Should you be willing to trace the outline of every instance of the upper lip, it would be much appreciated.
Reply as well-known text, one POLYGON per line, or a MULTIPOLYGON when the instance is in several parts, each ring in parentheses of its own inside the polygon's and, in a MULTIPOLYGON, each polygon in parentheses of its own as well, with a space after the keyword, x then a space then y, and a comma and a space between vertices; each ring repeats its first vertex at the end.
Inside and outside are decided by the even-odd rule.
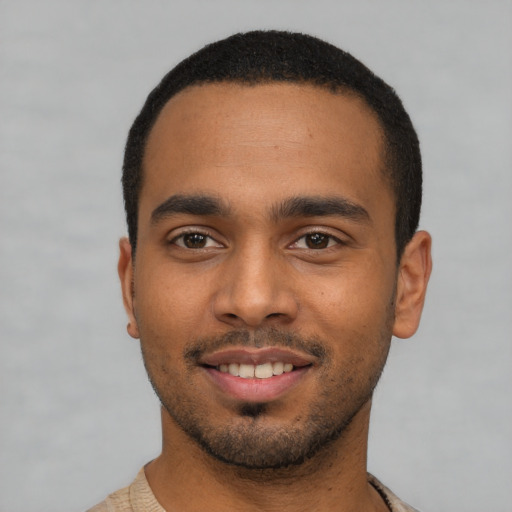
POLYGON ((222 364, 228 364, 233 363, 258 365, 270 362, 279 362, 290 363, 297 367, 306 366, 311 364, 315 361, 315 357, 310 355, 299 353, 288 349, 275 347, 257 348, 251 348, 244 347, 240 348, 232 348, 216 351, 210 354, 206 354, 199 359, 199 364, 216 367, 222 364))

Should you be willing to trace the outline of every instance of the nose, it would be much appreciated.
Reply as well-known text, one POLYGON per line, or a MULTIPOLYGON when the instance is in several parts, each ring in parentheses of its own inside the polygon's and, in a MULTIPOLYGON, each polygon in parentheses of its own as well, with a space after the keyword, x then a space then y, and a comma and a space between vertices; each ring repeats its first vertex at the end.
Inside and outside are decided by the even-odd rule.
POLYGON ((255 328, 277 323, 289 324, 296 318, 299 307, 297 299, 293 291, 293 279, 285 261, 271 250, 252 245, 235 252, 226 261, 219 280, 219 288, 214 297, 213 309, 215 317, 222 322, 238 328, 255 328))

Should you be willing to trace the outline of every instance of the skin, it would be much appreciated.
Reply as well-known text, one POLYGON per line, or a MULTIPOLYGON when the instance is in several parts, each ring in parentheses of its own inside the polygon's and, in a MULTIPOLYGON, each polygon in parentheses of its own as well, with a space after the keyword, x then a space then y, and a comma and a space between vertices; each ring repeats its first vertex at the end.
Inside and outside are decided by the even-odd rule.
MULTIPOLYGON (((376 118, 363 101, 353 95, 333 93, 310 85, 271 84, 252 86, 221 84, 189 87, 170 100, 161 113, 149 137, 144 162, 144 182, 141 190, 136 259, 126 238, 120 241, 119 269, 130 336, 140 338, 146 369, 162 403, 163 453, 146 467, 146 476, 159 502, 168 510, 299 510, 375 511, 388 509, 366 480, 366 456, 371 395, 387 357, 391 336, 410 337, 418 326, 431 267, 429 234, 419 231, 408 244, 397 267, 394 235, 395 201, 382 169, 383 135, 376 118), (255 345, 282 346, 276 332, 289 334, 303 341, 290 349, 311 364, 294 385, 251 415, 242 413, 245 402, 218 389, 199 360, 185 356, 190 348, 201 346, 206 357, 228 344, 224 335, 243 333, 228 348, 256 350, 255 345), (249 455, 264 467, 266 442, 286 453, 310 434, 315 417, 323 430, 339 427, 336 438, 308 455, 307 460, 278 469, 250 469, 227 463, 206 452, 186 430, 193 425, 208 431, 212 446, 221 433, 235 432, 249 455), (356 208, 316 215, 286 211, 292 197, 337 200, 356 208), (221 205, 220 211, 201 213, 169 212, 169 198, 199 196, 212 198, 221 205), (297 436, 290 446, 284 445, 287 431, 297 436), (308 350, 315 343, 322 348, 322 357, 308 350)), ((239 456, 240 448, 227 458, 239 456)))

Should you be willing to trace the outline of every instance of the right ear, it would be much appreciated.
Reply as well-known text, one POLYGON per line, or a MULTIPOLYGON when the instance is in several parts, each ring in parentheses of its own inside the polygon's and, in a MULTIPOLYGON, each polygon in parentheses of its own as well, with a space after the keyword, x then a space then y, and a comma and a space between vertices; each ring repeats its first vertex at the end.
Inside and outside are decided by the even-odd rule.
POLYGON ((124 237, 120 239, 119 244, 120 252, 118 264, 118 272, 121 284, 124 305, 129 321, 127 327, 127 332, 134 338, 138 339, 140 336, 135 314, 134 279, 134 265, 132 255, 132 248, 128 238, 124 237))

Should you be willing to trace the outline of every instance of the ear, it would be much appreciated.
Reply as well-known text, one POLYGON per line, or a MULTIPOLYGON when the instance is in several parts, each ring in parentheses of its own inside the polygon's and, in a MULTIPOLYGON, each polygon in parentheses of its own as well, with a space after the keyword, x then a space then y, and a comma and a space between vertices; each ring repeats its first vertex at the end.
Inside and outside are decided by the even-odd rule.
POLYGON ((127 326, 127 330, 130 336, 134 338, 138 338, 140 337, 137 323, 134 311, 134 264, 132 256, 132 248, 128 239, 125 237, 120 239, 119 243, 120 253, 118 264, 118 272, 121 283, 124 307, 128 316, 129 322, 127 326))
POLYGON ((424 303, 427 286, 432 267, 431 250, 431 236, 426 231, 418 231, 404 249, 399 265, 395 311, 395 319, 393 329, 393 335, 399 338, 408 338, 414 334, 418 328, 424 303))

